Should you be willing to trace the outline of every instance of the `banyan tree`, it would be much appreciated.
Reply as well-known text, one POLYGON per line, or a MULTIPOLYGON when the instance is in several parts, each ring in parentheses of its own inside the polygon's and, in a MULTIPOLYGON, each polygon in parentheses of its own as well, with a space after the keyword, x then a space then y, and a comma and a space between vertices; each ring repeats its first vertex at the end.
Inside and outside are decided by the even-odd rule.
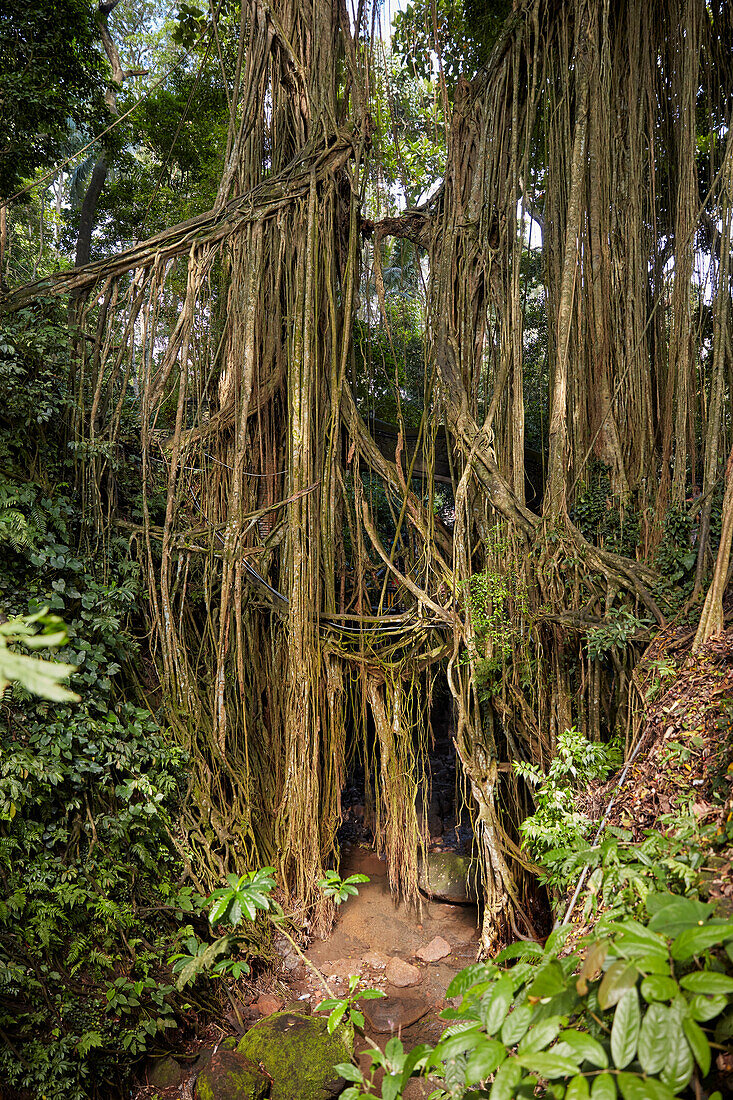
POLYGON ((726 0, 517 0, 482 70, 460 79, 453 96, 443 183, 423 206, 382 221, 369 218, 365 198, 372 156, 373 22, 368 3, 349 14, 344 0, 242 0, 224 172, 214 208, 115 255, 15 292, 4 303, 9 310, 37 295, 68 295, 76 332, 71 433, 93 538, 104 538, 119 518, 116 487, 121 468, 139 461, 145 517, 132 538, 148 577, 151 644, 166 722, 191 754, 184 855, 194 879, 211 886, 230 870, 272 863, 296 911, 329 920, 313 886, 335 854, 344 776, 355 756, 362 760, 376 845, 386 856, 393 889, 415 900, 429 775, 430 702, 435 677, 446 677, 453 708, 453 730, 482 871, 484 951, 507 933, 531 934, 532 872, 517 829, 533 802, 512 761, 548 763, 559 732, 575 724, 593 739, 637 734, 641 702, 633 668, 653 631, 676 613, 664 550, 670 518, 683 517, 701 641, 722 625, 733 522, 732 398, 731 227, 733 188, 733 10, 726 0), (355 398, 354 331, 373 263, 374 298, 386 306, 380 256, 389 237, 408 241, 426 270, 423 417, 410 438, 401 421, 387 447, 355 398), (525 381, 526 262, 531 244, 540 249, 547 327, 544 484, 528 494, 525 381), (592 536, 580 504, 592 479, 603 486, 603 507, 630 536, 615 540, 592 536), (439 512, 434 475, 438 448, 449 469, 451 507, 439 512), (387 527, 375 515, 375 484, 391 515, 387 527), (400 607, 388 607, 388 586, 400 588, 400 607))

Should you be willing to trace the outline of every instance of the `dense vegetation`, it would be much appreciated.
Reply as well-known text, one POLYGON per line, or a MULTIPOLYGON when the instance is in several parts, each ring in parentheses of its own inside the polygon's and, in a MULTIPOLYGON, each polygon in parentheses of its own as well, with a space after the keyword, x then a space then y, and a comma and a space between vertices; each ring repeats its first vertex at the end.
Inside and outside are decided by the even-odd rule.
MULTIPOLYGON (((44 3, 6 4, 0 15, 0 790, 0 1093, 67 1100, 122 1094, 144 1053, 174 1044, 224 1011, 252 966, 266 965, 273 935, 326 930, 357 884, 338 875, 341 792, 349 773, 364 775, 366 814, 395 892, 416 900, 429 792, 432 721, 450 721, 483 878, 481 961, 455 978, 445 1036, 431 1049, 387 1045, 382 1097, 398 1097, 412 1074, 435 1077, 441 1097, 561 1095, 570 1098, 705 1096, 726 1086, 715 1054, 732 1039, 733 924, 700 894, 710 854, 731 846, 729 633, 733 513, 732 200, 733 14, 724 0, 604 3, 599 0, 409 0, 380 35, 377 4, 350 16, 341 0, 276 0, 171 6, 162 0, 60 0, 50 21, 44 3), (642 760, 655 820, 602 817, 628 760, 642 760), (567 919, 545 940, 542 921, 567 919)), ((362 1024, 356 988, 325 1006, 333 1019, 362 1024)), ((349 1096, 375 1095, 369 1075, 345 1066, 349 1096)))

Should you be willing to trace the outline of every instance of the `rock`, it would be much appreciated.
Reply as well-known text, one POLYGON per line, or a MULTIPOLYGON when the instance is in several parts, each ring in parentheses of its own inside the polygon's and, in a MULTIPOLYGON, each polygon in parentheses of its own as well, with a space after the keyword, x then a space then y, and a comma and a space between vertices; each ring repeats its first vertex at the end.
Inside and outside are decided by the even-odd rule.
POLYGON ((405 994, 398 997, 391 996, 358 1003, 374 1032, 386 1033, 395 1032, 408 1027, 426 1015, 430 1009, 430 1005, 426 999, 416 994, 405 994))
POLYGON ((281 1012, 260 1021, 251 1028, 239 1043, 238 1052, 254 1063, 262 1063, 272 1080, 271 1100, 330 1100, 343 1090, 345 1083, 334 1071, 334 1064, 351 1061, 353 1054, 353 1034, 350 1028, 342 1024, 329 1036, 326 1016, 310 1016, 300 1013, 281 1012))
POLYGON ((301 961, 297 954, 293 953, 286 956, 283 961, 285 969, 290 972, 293 977, 298 976, 303 969, 301 961))
POLYGON ((322 972, 330 977, 340 978, 346 980, 353 975, 360 975, 361 964, 361 960, 357 959, 356 960, 342 958, 324 964, 321 968, 322 972))
POLYGON ((272 994, 262 994, 255 1003, 255 1006, 261 1015, 266 1016, 272 1015, 282 1009, 284 1002, 282 998, 272 994))
POLYGON ((449 943, 442 936, 436 936, 426 945, 421 948, 415 953, 418 958, 427 963, 437 962, 450 954, 452 949, 449 943))
POLYGON ((157 1058, 149 1064, 147 1075, 148 1083, 156 1089, 162 1090, 171 1087, 179 1087, 189 1071, 183 1070, 176 1060, 169 1055, 161 1058, 157 1058))
POLYGON ((370 951, 363 955, 360 960, 362 966, 374 970, 381 970, 385 969, 390 958, 378 951, 370 951))
POLYGON ((194 1090, 194 1100, 261 1100, 269 1095, 270 1082, 255 1063, 235 1051, 227 1050, 219 1050, 212 1056, 208 1065, 197 1077, 194 1090))
POLYGON ((416 967, 396 957, 392 957, 387 964, 385 973, 388 982, 392 985, 398 988, 403 988, 418 985, 422 980, 422 976, 420 970, 416 967))
POLYGON ((421 864, 419 875, 419 888, 433 900, 444 901, 454 904, 465 904, 478 901, 478 861, 452 851, 429 852, 426 859, 421 864))
POLYGON ((230 1051, 235 1051, 239 1042, 239 1038, 236 1036, 226 1036, 219 1045, 219 1050, 230 1051))

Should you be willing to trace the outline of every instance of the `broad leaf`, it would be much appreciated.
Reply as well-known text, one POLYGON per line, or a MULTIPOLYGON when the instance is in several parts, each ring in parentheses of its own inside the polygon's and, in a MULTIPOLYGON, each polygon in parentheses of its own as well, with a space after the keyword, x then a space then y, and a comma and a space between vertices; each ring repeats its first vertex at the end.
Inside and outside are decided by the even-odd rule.
POLYGON ((711 1050, 709 1042, 703 1031, 695 1021, 688 1017, 682 1019, 682 1027, 690 1047, 704 1078, 710 1072, 711 1062, 711 1050))
POLYGON ((679 994, 679 987, 676 981, 669 977, 655 974, 647 977, 641 982, 641 994, 647 1002, 658 1001, 669 1001, 679 994))
POLYGON ((620 1073, 617 1078, 619 1087, 624 1100, 674 1100, 674 1094, 667 1087, 657 1080, 650 1078, 643 1079, 630 1073, 620 1073))
POLYGON ((642 1021, 639 1033, 638 1050, 639 1061, 647 1074, 657 1074, 667 1061, 672 1024, 669 1008, 659 1003, 654 1003, 649 1006, 642 1021))
POLYGON ((541 1021, 527 1033, 518 1046, 521 1054, 544 1050, 557 1036, 563 1021, 561 1017, 556 1015, 541 1021))
POLYGON ((568 1029, 560 1032, 558 1044, 553 1048, 553 1052, 566 1056, 571 1056, 590 1063, 598 1068, 608 1068, 608 1054, 597 1040, 588 1034, 572 1029, 568 1029))
POLYGON ((483 1080, 496 1070, 507 1059, 507 1053, 504 1043, 494 1040, 488 1040, 475 1049, 467 1061, 466 1068, 465 1083, 470 1086, 483 1080))
POLYGON ((526 1033, 534 1011, 531 1005, 520 1005, 507 1016, 501 1028, 501 1040, 508 1047, 514 1046, 526 1033))
POLYGON ((532 1051, 517 1055, 516 1062, 531 1072, 550 1079, 577 1075, 580 1071, 577 1061, 556 1055, 552 1052, 542 1053, 532 1051))
POLYGON ((672 957, 677 961, 684 961, 709 949, 733 937, 733 922, 723 922, 719 924, 710 924, 686 929, 675 938, 671 949, 672 957))
POLYGON ((670 1010, 672 1021, 668 1059, 660 1074, 661 1081, 676 1093, 681 1091, 690 1081, 694 1068, 693 1057, 688 1043, 685 1038, 682 1028, 682 1020, 687 1012, 684 1003, 678 1001, 673 1004, 670 1010))
POLYGON ((551 997, 564 991, 567 987, 567 980, 561 964, 555 960, 542 967, 527 991, 527 996, 540 1000, 551 997))
POLYGON ((698 994, 689 999, 689 1013, 695 1020, 703 1022, 713 1019, 722 1013, 728 1004, 728 1000, 726 995, 720 994, 709 997, 698 994))
POLYGON ((488 1034, 493 1035, 498 1032, 506 1016, 513 997, 512 983, 508 976, 504 975, 496 983, 492 989, 488 992, 482 1000, 480 1008, 482 1021, 488 1034))
POLYGON ((700 922, 704 922, 712 913, 711 907, 694 899, 684 898, 671 895, 649 895, 646 904, 649 912, 655 911, 648 923, 648 928, 672 939, 686 929, 698 926, 700 922))
POLYGON ((640 1010, 637 990, 633 988, 626 991, 619 1001, 616 1007, 611 1033, 611 1051, 615 1066, 622 1069, 632 1061, 636 1053, 640 1028, 640 1010))
POLYGON ((680 986, 695 993, 699 993, 708 995, 733 993, 733 978, 719 972, 707 971, 699 971, 687 975, 680 979, 680 986))
POLYGON ((591 1100, 616 1100, 617 1092, 614 1077, 609 1074, 605 1073, 598 1076, 593 1083, 591 1087, 591 1100))
POLYGON ((565 1100, 586 1100, 589 1096, 589 1087, 587 1079, 581 1074, 572 1078, 568 1085, 565 1095, 565 1100))
POLYGON ((598 990, 598 1000, 601 1008, 605 1010, 618 1003, 626 993, 634 989, 639 973, 636 967, 623 960, 619 960, 611 965, 605 974, 598 990))
POLYGON ((491 1100, 513 1100, 515 1089, 522 1077, 521 1068, 517 1060, 511 1059, 500 1065, 497 1071, 490 1093, 491 1100))

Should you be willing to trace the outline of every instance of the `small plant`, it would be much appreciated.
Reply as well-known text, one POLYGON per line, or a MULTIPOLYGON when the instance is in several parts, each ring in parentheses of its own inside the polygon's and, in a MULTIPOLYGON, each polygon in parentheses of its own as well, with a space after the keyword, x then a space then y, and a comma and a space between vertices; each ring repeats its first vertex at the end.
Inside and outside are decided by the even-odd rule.
POLYGON ((590 819, 577 808, 577 790, 594 780, 605 776, 610 769, 607 751, 603 745, 591 742, 574 727, 559 734, 556 752, 546 776, 537 765, 521 761, 514 761, 515 771, 534 787, 535 813, 524 821, 520 827, 525 845, 536 859, 556 849, 575 848, 579 839, 586 836, 591 824, 590 819))
MULTIPOLYGON (((212 927, 226 922, 236 928, 245 921, 254 922, 260 914, 265 916, 291 944, 303 963, 313 971, 329 995, 317 1008, 329 1013, 327 1027, 330 1034, 343 1022, 358 1028, 364 1027, 364 1017, 356 1002, 385 996, 381 991, 360 986, 358 976, 351 976, 346 998, 335 998, 325 979, 305 955, 284 926, 285 916, 280 904, 271 896, 276 886, 274 868, 266 867, 240 876, 232 875, 227 876, 228 885, 213 892, 206 902, 209 907, 209 921, 212 927)), ((179 990, 206 971, 238 977, 250 971, 246 962, 220 957, 229 954, 243 941, 237 933, 227 933, 211 943, 202 943, 192 934, 185 941, 187 953, 178 953, 170 959, 178 976, 176 984, 179 990)), ((339 904, 358 893, 357 883, 369 882, 369 876, 357 873, 344 879, 333 869, 318 883, 324 894, 339 904)))
POLYGON ((363 1028, 365 1022, 363 1013, 356 1006, 357 1000, 366 1000, 375 999, 385 996, 383 992, 375 989, 360 987, 358 975, 351 975, 349 979, 347 996, 343 998, 329 998, 319 1003, 318 1007, 319 1011, 329 1012, 327 1027, 329 1034, 333 1032, 343 1019, 347 1018, 351 1025, 363 1028))
POLYGON ((326 897, 332 899, 336 905, 340 905, 350 897, 358 894, 357 884, 369 882, 369 877, 363 874, 352 874, 343 880, 335 870, 328 870, 323 880, 319 881, 318 885, 326 897))
POLYGON ((613 608, 609 612, 604 621, 599 625, 588 630, 587 639, 587 647, 588 655, 591 660, 601 659, 608 653, 614 649, 624 650, 635 637, 651 625, 651 620, 638 618, 626 608, 613 608))
POLYGON ((649 662, 647 667, 651 674, 650 682, 645 691, 645 695, 647 703, 651 702, 670 679, 674 677, 677 671, 677 666, 675 661, 668 657, 662 657, 649 662))

